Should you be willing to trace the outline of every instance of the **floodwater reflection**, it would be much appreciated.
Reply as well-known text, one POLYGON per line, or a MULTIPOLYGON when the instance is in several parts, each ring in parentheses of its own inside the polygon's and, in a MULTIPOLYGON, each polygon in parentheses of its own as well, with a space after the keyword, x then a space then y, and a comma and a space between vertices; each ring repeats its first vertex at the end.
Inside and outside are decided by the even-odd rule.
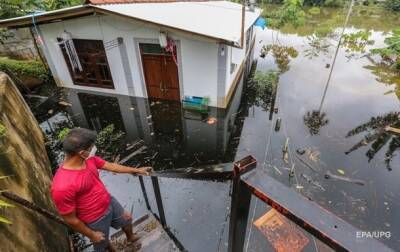
POLYGON ((392 170, 391 163, 393 157, 395 152, 400 146, 400 135, 396 133, 389 131, 387 127, 400 128, 400 112, 391 112, 381 116, 373 117, 366 123, 362 124, 348 132, 347 137, 351 137, 359 134, 363 132, 367 132, 366 133, 362 140, 356 144, 344 153, 348 154, 362 147, 366 146, 370 146, 366 153, 369 163, 375 156, 375 154, 379 152, 384 146, 388 145, 385 155, 385 162, 387 169, 392 170))
MULTIPOLYGON (((235 142, 231 138, 240 134, 241 126, 235 124, 240 101, 242 84, 240 85, 228 109, 209 108, 207 115, 182 109, 180 103, 156 100, 149 100, 142 98, 73 90, 66 90, 63 99, 70 105, 65 108, 51 114, 46 113, 43 119, 42 125, 48 136, 57 142, 52 148, 60 152, 60 144, 57 138, 58 132, 67 127, 84 127, 97 131, 99 135, 98 145, 100 154, 110 161, 118 161, 129 155, 135 150, 129 147, 138 143, 139 139, 144 147, 127 161, 127 165, 141 166, 148 165, 160 170, 210 164, 215 164, 232 161, 234 157, 235 142)), ((48 111, 50 107, 40 110, 48 111)), ((62 161, 60 156, 56 162, 62 161)))

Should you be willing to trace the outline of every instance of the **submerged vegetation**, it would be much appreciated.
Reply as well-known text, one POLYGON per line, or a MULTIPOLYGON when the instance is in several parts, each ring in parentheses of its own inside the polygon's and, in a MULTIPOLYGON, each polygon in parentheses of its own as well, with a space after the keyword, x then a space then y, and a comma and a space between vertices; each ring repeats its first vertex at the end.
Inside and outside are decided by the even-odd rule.
POLYGON ((266 111, 270 109, 272 103, 274 92, 276 89, 279 78, 279 74, 277 72, 271 71, 266 72, 256 71, 254 75, 249 82, 249 86, 251 90, 249 93, 249 97, 252 105, 255 105, 261 107, 266 111))
POLYGON ((361 30, 360 31, 343 35, 342 45, 347 48, 347 51, 362 53, 366 53, 366 46, 369 45, 373 45, 375 41, 368 38, 371 36, 371 31, 361 30))
POLYGON ((326 56, 328 56, 330 52, 329 48, 333 45, 329 42, 329 40, 323 37, 322 38, 317 36, 313 34, 314 35, 308 36, 307 37, 307 43, 309 47, 303 52, 305 52, 305 56, 311 59, 315 57, 317 57, 322 54, 326 56))
POLYGON ((375 54, 379 54, 382 58, 383 63, 396 70, 400 73, 400 28, 393 30, 392 35, 388 37, 384 40, 386 47, 377 49, 373 49, 372 48, 371 53, 375 54))

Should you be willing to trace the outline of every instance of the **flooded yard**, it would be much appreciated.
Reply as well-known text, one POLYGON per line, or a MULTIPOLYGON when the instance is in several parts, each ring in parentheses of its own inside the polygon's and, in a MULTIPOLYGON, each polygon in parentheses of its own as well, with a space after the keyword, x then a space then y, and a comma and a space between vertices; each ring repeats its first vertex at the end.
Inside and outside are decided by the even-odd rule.
MULTIPOLYGON (((399 136, 385 131, 386 126, 399 126, 400 77, 381 65, 378 58, 369 54, 369 49, 383 47, 385 38, 393 28, 400 27, 400 16, 379 9, 356 6, 344 34, 362 32, 367 35, 355 42, 349 39, 340 47, 330 82, 327 81, 347 9, 321 9, 321 13, 313 16, 309 14, 305 25, 297 28, 283 27, 280 32, 270 29, 258 30, 255 50, 258 71, 276 70, 280 73, 274 109, 269 104, 271 97, 258 96, 245 80, 239 85, 231 103, 226 110, 211 108, 208 114, 188 113, 179 104, 126 96, 111 95, 73 90, 64 90, 61 96, 64 103, 58 104, 58 98, 36 107, 35 112, 43 130, 54 140, 63 128, 77 126, 89 128, 99 132, 108 128, 102 152, 109 161, 118 161, 130 154, 131 147, 139 144, 144 147, 126 163, 130 165, 151 165, 157 170, 162 170, 213 164, 229 163, 250 154, 256 157, 259 163, 258 168, 322 206, 363 231, 391 231, 391 239, 381 238, 382 242, 394 249, 400 246, 400 227, 399 208, 400 188, 397 181, 400 176, 399 136), (260 52, 264 45, 270 46, 260 58, 260 52), (278 119, 281 127, 275 127, 278 119)), ((228 216, 230 203, 228 183, 212 183, 184 181, 177 179, 161 179, 160 184, 165 203, 167 221, 178 238, 189 251, 227 251, 228 216)), ((116 175, 103 173, 102 178, 109 189, 125 206, 137 215, 144 212, 145 207, 137 178, 127 175, 116 175)), ((251 225, 246 236, 246 251, 265 251, 270 248, 262 234, 251 225)), ((249 222, 254 221, 267 211, 267 207, 253 197, 249 222)), ((60 145, 53 141, 51 145, 51 155, 55 165, 61 160, 60 145)), ((310 243, 306 251, 318 251, 316 243, 310 243)), ((148 179, 145 186, 151 186, 148 179)))

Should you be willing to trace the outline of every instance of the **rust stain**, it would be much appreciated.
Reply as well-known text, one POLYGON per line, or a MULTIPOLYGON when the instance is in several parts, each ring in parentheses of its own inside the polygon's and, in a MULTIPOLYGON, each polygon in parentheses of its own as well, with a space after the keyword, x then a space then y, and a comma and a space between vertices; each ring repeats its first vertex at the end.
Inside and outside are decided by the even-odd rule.
POLYGON ((305 246, 309 243, 309 240, 296 225, 292 223, 275 209, 271 209, 253 223, 269 241, 276 251, 281 252, 298 252, 302 251, 305 246))

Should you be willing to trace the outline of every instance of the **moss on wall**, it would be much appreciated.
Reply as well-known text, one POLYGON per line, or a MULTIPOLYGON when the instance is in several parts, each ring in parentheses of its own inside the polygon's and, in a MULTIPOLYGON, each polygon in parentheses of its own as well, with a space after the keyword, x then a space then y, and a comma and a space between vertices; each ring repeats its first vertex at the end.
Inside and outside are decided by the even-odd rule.
MULTIPOLYGON (((0 175, 13 175, 5 181, 0 181, 0 188, 6 188, 10 191, 42 207, 54 212, 55 210, 51 200, 49 191, 52 174, 49 161, 45 150, 43 134, 35 119, 16 87, 6 75, 0 72, 0 124, 4 126, 6 130, 4 135, 0 137, 0 175)), ((36 213, 17 205, 12 210, 7 209, 0 210, 2 214, 12 221, 13 225, 0 224, 0 243, 3 251, 68 251, 67 231, 63 226, 36 213)))

